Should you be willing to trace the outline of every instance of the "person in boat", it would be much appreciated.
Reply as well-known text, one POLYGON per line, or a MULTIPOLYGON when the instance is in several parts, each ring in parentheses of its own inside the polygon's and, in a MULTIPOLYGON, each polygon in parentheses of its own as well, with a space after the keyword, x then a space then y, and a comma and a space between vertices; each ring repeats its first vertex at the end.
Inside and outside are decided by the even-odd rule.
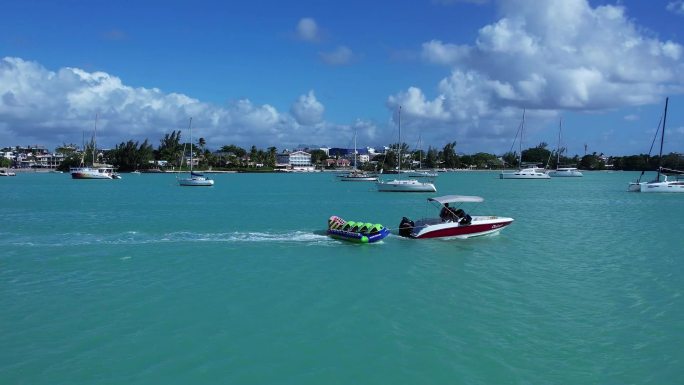
POLYGON ((440 218, 443 222, 454 221, 458 220, 456 217, 455 212, 449 207, 449 203, 445 203, 442 208, 440 212, 440 218))
POLYGON ((449 214, 450 212, 449 207, 449 203, 445 203, 442 207, 439 214, 440 219, 444 222, 448 221, 449 219, 449 214))

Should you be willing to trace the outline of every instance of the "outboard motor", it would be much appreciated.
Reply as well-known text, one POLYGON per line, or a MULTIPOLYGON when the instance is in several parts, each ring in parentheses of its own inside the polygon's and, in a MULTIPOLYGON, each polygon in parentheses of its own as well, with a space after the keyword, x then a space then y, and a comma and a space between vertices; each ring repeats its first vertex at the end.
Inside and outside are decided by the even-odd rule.
POLYGON ((399 228, 399 235, 403 237, 409 237, 412 231, 414 226, 414 222, 408 218, 407 217, 403 217, 400 223, 399 228))

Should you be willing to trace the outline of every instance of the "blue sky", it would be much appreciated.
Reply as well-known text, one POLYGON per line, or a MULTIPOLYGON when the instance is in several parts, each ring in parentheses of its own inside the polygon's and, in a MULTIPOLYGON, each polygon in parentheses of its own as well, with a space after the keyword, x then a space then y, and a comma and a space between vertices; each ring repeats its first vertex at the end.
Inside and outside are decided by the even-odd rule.
POLYGON ((63 143, 80 143, 84 132, 90 135, 98 113, 98 143, 109 147, 126 140, 149 140, 156 146, 165 132, 187 129, 188 117, 193 117, 193 135, 205 137, 210 148, 226 145, 290 148, 304 144, 350 147, 357 131, 359 146, 382 146, 397 141, 397 109, 401 105, 402 140, 414 148, 421 136, 423 148, 458 141, 457 151, 502 153, 510 149, 524 107, 526 111, 526 146, 544 141, 555 148, 559 118, 563 119, 564 144, 571 154, 583 154, 585 143, 589 151, 617 155, 647 152, 667 95, 670 99, 665 151, 684 152, 684 3, 680 0, 645 1, 527 0, 432 0, 399 2, 257 1, 22 1, 2 1, 0 19, 0 146, 37 144, 53 148, 63 143))

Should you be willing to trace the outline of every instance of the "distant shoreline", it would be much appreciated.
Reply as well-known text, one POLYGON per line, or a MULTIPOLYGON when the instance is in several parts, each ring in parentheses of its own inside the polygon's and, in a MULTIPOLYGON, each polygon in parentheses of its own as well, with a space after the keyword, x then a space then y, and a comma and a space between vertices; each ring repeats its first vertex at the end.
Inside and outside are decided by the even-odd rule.
MULTIPOLYGON (((292 170, 262 171, 256 170, 252 171, 238 170, 195 170, 199 173, 210 174, 223 174, 246 173, 291 173, 295 174, 306 173, 318 173, 322 172, 329 173, 345 173, 351 171, 350 169, 337 169, 333 170, 324 170, 306 171, 292 170)), ((62 172, 51 169, 39 168, 9 168, 8 170, 18 173, 38 173, 42 174, 57 173, 63 173, 68 174, 68 172, 62 172)), ((515 170, 513 169, 451 169, 447 170, 432 170, 440 173, 447 172, 500 172, 506 170, 515 170)), ((168 170, 164 171, 153 171, 151 172, 141 171, 140 174, 173 174, 188 173, 188 170, 168 170)), ((621 170, 582 170, 583 172, 588 171, 623 171, 621 170)), ((379 174, 382 175, 402 175, 400 174, 379 174)), ((132 172, 121 172, 121 174, 129 174, 132 172)))

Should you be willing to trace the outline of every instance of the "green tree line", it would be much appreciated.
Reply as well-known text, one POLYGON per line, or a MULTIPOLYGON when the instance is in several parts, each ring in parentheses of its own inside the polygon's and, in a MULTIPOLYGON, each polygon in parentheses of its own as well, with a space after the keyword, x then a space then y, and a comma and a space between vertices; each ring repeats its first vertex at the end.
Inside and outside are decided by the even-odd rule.
MULTIPOLYGON (((184 169, 188 167, 187 160, 191 153, 198 169, 237 170, 259 168, 265 170, 273 169, 276 165, 277 147, 260 149, 253 145, 248 150, 233 144, 223 146, 216 152, 209 151, 205 138, 199 138, 196 143, 182 142, 181 131, 175 130, 164 135, 156 149, 146 140, 141 143, 130 140, 116 145, 114 149, 103 152, 99 151, 93 156, 96 144, 92 141, 86 144, 83 152, 75 151, 75 145, 63 145, 55 150, 67 155, 59 168, 66 171, 71 167, 91 164, 94 157, 96 163, 110 163, 120 171, 144 170, 162 168, 184 169)), ((614 169, 639 171, 656 169, 659 164, 659 156, 637 155, 605 158, 602 154, 592 153, 581 157, 577 155, 570 157, 564 155, 565 149, 549 150, 547 143, 542 142, 535 146, 522 151, 522 157, 515 151, 508 152, 500 156, 483 152, 457 155, 457 141, 447 143, 441 148, 429 147, 426 151, 412 149, 405 143, 392 143, 384 154, 377 155, 368 163, 358 166, 367 170, 385 170, 418 168, 469 168, 486 169, 517 168, 521 166, 520 161, 527 164, 531 163, 552 168, 559 166, 573 166, 586 170, 600 170, 610 166, 614 169)), ((673 153, 663 156, 662 167, 680 169, 684 168, 681 155, 673 153)), ((328 157, 323 150, 310 150, 313 164, 323 168, 328 157)))

